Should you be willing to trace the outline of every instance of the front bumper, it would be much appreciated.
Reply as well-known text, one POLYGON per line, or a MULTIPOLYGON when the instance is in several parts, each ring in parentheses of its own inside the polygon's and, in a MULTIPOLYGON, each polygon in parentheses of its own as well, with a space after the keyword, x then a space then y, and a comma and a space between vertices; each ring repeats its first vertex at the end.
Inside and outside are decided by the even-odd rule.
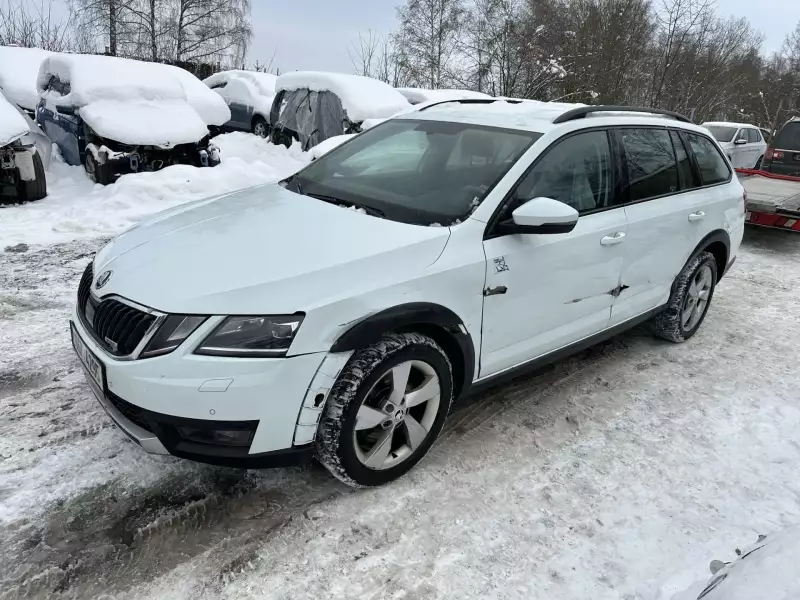
POLYGON ((168 355, 140 360, 120 360, 112 357, 95 341, 76 314, 70 320, 76 334, 103 367, 102 383, 98 384, 87 374, 87 381, 106 412, 124 433, 149 453, 169 454, 202 462, 246 467, 281 466, 308 459, 312 451, 311 438, 297 436, 299 424, 308 422, 301 410, 305 399, 321 376, 318 372, 327 353, 317 353, 288 358, 248 359, 193 355, 191 351, 193 337, 206 335, 201 326, 183 345, 168 355), (247 444, 235 446, 197 441, 183 434, 190 429, 201 432, 245 430, 251 433, 247 444))

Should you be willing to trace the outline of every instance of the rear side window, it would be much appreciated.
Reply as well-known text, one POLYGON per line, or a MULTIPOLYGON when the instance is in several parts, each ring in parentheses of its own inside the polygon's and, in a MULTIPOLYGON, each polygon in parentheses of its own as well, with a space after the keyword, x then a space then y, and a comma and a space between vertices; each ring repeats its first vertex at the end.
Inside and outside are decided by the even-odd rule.
POLYGON ((678 169, 680 180, 681 189, 692 189, 700 186, 700 184, 696 177, 690 158, 682 141, 676 131, 670 131, 670 133, 677 160, 678 169))
POLYGON ((605 131, 593 131, 570 136, 551 147, 519 184, 514 194, 510 208, 510 212, 526 201, 538 197, 546 197, 557 200, 571 206, 581 213, 610 206, 612 188, 611 179, 612 175, 608 137, 605 131))
POLYGON ((776 149, 789 150, 800 150, 800 121, 793 121, 785 124, 773 141, 773 145, 776 149))
POLYGON ((727 181, 730 177, 730 170, 727 163, 715 144, 703 136, 686 132, 686 136, 697 161, 701 176, 704 185, 711 185, 727 181))
POLYGON ((747 141, 750 143, 756 143, 761 142, 761 137, 759 131, 755 129, 747 129, 747 141))
POLYGON ((629 202, 675 193, 679 190, 678 169, 669 131, 662 129, 621 129, 619 132, 626 159, 630 193, 629 202))

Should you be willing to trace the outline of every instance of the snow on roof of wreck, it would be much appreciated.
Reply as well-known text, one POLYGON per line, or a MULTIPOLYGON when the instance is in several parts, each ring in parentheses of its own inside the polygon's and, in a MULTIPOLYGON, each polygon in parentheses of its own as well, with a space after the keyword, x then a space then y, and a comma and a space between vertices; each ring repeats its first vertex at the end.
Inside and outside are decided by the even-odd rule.
POLYGON ((0 146, 7 144, 23 135, 29 131, 28 126, 25 120, 15 107, 0 93, 0 146))
POLYGON ((331 91, 339 97, 348 116, 352 121, 357 122, 372 118, 387 118, 412 107, 403 95, 391 86, 378 80, 362 76, 327 72, 298 71, 279 75, 276 85, 276 92, 306 88, 315 91, 331 91))
POLYGON ((407 100, 413 104, 418 104, 426 102, 454 99, 487 99, 492 97, 490 95, 480 92, 468 90, 456 89, 435 89, 413 88, 396 88, 407 100))
POLYGON ((225 83, 234 78, 241 78, 247 80, 255 86, 260 94, 273 97, 276 93, 276 84, 278 76, 273 74, 255 71, 241 70, 228 70, 214 74, 202 81, 209 87, 222 83, 225 83))
POLYGON ((46 96, 46 87, 52 75, 70 84, 70 94, 60 97, 59 101, 81 107, 98 100, 167 100, 186 101, 186 92, 177 77, 159 65, 121 58, 95 55, 63 55, 51 55, 43 61, 39 70, 37 82, 37 90, 46 96))
POLYGON ((0 88, 8 100, 28 110, 34 110, 38 102, 37 79, 39 68, 43 60, 53 53, 37 48, 28 48, 8 46, 0 46, 0 88))
POLYGON ((510 102, 501 100, 489 103, 463 104, 457 102, 435 105, 421 112, 404 115, 398 118, 423 118, 427 120, 449 120, 490 126, 514 128, 542 132, 546 129, 553 127, 552 121, 557 117, 570 110, 585 105, 579 104, 552 102, 544 102, 533 100, 510 102))

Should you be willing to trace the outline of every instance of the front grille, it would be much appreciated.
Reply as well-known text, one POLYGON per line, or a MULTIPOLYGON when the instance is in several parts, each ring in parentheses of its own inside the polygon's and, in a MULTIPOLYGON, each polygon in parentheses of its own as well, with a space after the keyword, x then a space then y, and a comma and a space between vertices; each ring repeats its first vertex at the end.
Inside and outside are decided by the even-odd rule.
POLYGON ((155 316, 114 299, 98 300, 91 296, 90 291, 93 275, 92 263, 87 266, 80 283, 78 293, 78 312, 84 325, 90 331, 97 342, 113 355, 118 356, 126 356, 131 354, 139 344, 155 321, 155 316))
POLYGON ((152 433, 152 429, 145 416, 145 410, 127 402, 109 391, 106 394, 107 400, 125 417, 130 421, 141 428, 152 433))

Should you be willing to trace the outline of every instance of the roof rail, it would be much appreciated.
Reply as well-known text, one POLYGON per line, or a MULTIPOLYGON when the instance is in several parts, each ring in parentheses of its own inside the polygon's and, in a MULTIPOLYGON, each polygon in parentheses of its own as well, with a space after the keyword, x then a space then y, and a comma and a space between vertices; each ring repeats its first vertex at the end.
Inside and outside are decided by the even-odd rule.
POLYGON ((690 119, 676 112, 666 110, 642 107, 617 106, 613 105, 595 105, 593 106, 585 106, 573 109, 566 112, 557 117, 553 122, 555 124, 563 123, 583 118, 590 114, 598 112, 629 112, 646 113, 670 117, 677 120, 688 123, 693 123, 690 119))
POLYGON ((521 104, 523 100, 510 99, 504 98, 465 98, 461 99, 450 99, 438 101, 430 104, 422 108, 418 109, 418 113, 433 107, 448 103, 471 104, 490 104, 496 102, 507 102, 513 104, 521 104))

